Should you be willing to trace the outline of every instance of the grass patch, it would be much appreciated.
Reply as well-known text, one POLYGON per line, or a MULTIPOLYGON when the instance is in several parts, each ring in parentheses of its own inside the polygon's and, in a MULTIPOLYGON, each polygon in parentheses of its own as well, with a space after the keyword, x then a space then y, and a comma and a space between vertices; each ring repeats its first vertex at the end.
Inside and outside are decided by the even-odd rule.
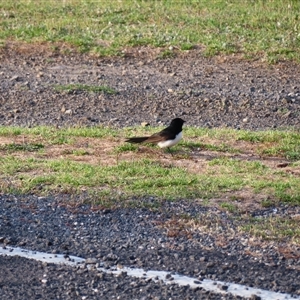
POLYGON ((165 49, 167 50, 162 51, 158 56, 158 58, 164 59, 171 58, 175 56, 175 53, 171 50, 165 49))
POLYGON ((77 91, 83 91, 92 92, 96 93, 103 92, 107 94, 116 94, 117 92, 116 90, 107 86, 96 86, 81 84, 68 84, 66 85, 55 85, 54 88, 55 90, 60 92, 65 91, 69 93, 77 91))
POLYGON ((29 128, 6 126, 0 126, 0 136, 7 137, 15 137, 23 135, 33 138, 40 138, 44 140, 48 144, 69 144, 74 142, 74 138, 78 137, 93 138, 103 138, 116 137, 119 132, 115 129, 107 127, 66 127, 58 129, 56 128, 45 126, 38 126, 33 128, 29 128))
POLYGON ((136 151, 138 150, 138 146, 130 143, 125 143, 119 146, 115 147, 114 152, 117 153, 121 153, 125 152, 136 151))
POLYGON ((284 241, 291 240, 291 241, 300 244, 300 219, 287 217, 271 217, 266 217, 268 218, 256 217, 252 218, 246 221, 246 224, 241 226, 241 230, 248 232, 252 235, 267 240, 275 240, 284 241))
POLYGON ((257 143, 263 145, 258 149, 258 153, 265 156, 281 156, 293 160, 300 160, 300 145, 298 141, 300 135, 299 132, 289 131, 268 131, 260 132, 242 131, 238 136, 238 140, 251 142, 252 143, 257 143))
POLYGON ((9 152, 20 151, 28 151, 32 152, 35 151, 39 151, 39 150, 44 148, 44 145, 40 144, 32 143, 27 143, 21 144, 11 143, 9 144, 5 144, 7 145, 0 146, 0 150, 9 151, 9 152))
POLYGON ((77 156, 79 156, 89 155, 89 152, 83 149, 77 149, 75 150, 74 150, 70 153, 77 156))
POLYGON ((149 160, 143 160, 136 162, 122 162, 114 166, 98 166, 66 160, 23 159, 10 156, 0 160, 2 168, 0 172, 2 176, 12 176, 15 183, 14 189, 19 189, 22 193, 35 191, 44 192, 66 190, 77 190, 83 187, 89 188, 93 191, 104 188, 112 191, 118 190, 128 196, 140 196, 151 195, 167 199, 173 199, 179 197, 191 198, 197 192, 197 178, 194 174, 189 174, 182 169, 173 167, 171 168, 149 160))
MULTIPOLYGON (((161 128, 135 127, 120 129, 97 127, 86 128, 74 127, 57 129, 49 127, 21 128, 13 127, 0 127, 0 142, 2 136, 4 143, 0 148, 2 152, 0 173, 2 179, 15 189, 28 192, 87 189, 92 191, 105 189, 113 193, 117 190, 123 195, 149 195, 169 199, 187 198, 192 199, 209 199, 227 194, 229 198, 227 210, 234 199, 229 196, 244 190, 250 191, 253 198, 257 195, 269 195, 262 198, 261 205, 264 207, 282 202, 300 205, 299 163, 286 155, 289 160, 287 167, 279 168, 257 157, 253 159, 254 155, 260 154, 263 149, 274 147, 285 147, 287 152, 293 145, 297 150, 297 143, 300 137, 297 131, 266 131, 259 132, 239 131, 231 129, 220 129, 184 128, 184 140, 172 149, 174 155, 160 151, 146 150, 149 146, 144 144, 145 151, 137 151, 138 146, 122 141, 125 137, 137 135, 149 135, 161 128), (210 159, 202 155, 203 148, 210 159), (199 159, 202 167, 198 168, 199 159)), ((276 157, 284 157, 284 151, 274 153, 276 157)))
POLYGON ((239 189, 250 188, 256 193, 262 193, 271 195, 277 199, 277 202, 283 202, 300 205, 300 187, 299 180, 297 177, 282 171, 276 171, 278 170, 265 166, 261 161, 243 161, 225 157, 211 160, 208 165, 212 167, 209 172, 216 175, 220 178, 230 178, 236 182, 236 186, 232 184, 231 189, 233 191, 235 187, 239 189))
MULTIPOLYGON (((28 42, 61 42, 75 46, 82 52, 88 51, 102 55, 122 55, 123 48, 148 45, 168 48, 172 46, 184 50, 188 50, 199 44, 204 46, 206 55, 238 53, 243 53, 246 58, 254 58, 262 55, 268 62, 273 63, 283 59, 291 59, 300 61, 299 44, 299 15, 300 5, 299 1, 272 0, 260 1, 247 0, 243 1, 233 0, 229 2, 224 0, 180 1, 139 1, 123 0, 121 7, 118 0, 106 1, 76 0, 58 1, 40 1, 38 6, 34 1, 21 0, 17 1, 8 1, 0 0, 0 7, 1 20, 0 27, 0 40, 4 41, 13 39, 28 42)), ((166 51, 163 55, 169 56, 170 52, 166 51)))
POLYGON ((236 212, 237 211, 237 207, 234 204, 226 202, 222 202, 221 204, 220 202, 220 207, 232 213, 236 212))

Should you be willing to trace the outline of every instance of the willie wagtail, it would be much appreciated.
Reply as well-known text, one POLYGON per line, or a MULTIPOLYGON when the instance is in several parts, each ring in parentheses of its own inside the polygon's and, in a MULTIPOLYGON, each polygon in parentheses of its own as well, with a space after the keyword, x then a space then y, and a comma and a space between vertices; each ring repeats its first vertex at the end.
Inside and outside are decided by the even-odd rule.
POLYGON ((170 125, 166 128, 159 132, 147 137, 135 137, 129 138, 125 141, 131 143, 149 143, 156 144, 161 148, 168 148, 172 146, 177 144, 182 138, 182 128, 183 124, 185 121, 180 118, 176 118, 172 120, 170 125))

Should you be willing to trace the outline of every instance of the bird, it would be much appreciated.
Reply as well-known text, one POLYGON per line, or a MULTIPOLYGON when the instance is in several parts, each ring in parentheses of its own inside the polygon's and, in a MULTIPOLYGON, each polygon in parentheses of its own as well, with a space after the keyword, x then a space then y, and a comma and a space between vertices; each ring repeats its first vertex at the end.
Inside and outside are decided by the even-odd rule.
POLYGON ((182 118, 176 118, 171 121, 170 125, 161 131, 154 134, 150 136, 140 137, 134 137, 126 139, 125 142, 134 143, 149 143, 156 144, 161 148, 166 148, 170 151, 169 147, 176 145, 182 138, 182 127, 185 122, 182 118))

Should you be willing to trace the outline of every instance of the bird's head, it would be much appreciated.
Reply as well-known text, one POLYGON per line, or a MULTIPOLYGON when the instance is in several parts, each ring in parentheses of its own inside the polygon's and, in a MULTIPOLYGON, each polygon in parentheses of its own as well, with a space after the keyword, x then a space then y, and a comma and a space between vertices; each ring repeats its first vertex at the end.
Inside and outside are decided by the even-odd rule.
POLYGON ((171 126, 181 126, 187 121, 182 120, 184 119, 178 118, 176 118, 171 121, 171 126))

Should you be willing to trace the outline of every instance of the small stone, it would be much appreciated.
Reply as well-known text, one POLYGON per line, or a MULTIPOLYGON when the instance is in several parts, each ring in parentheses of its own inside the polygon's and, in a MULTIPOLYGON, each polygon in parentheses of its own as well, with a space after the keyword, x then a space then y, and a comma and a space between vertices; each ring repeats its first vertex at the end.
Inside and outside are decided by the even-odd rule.
POLYGON ((127 272, 123 271, 119 273, 116 277, 123 278, 127 276, 127 272))
POLYGON ((215 265, 214 262, 208 262, 207 265, 207 267, 213 267, 215 265))
POLYGON ((220 289, 225 291, 228 290, 228 286, 226 285, 222 285, 218 287, 220 288, 220 289))
POLYGON ((15 76, 11 77, 10 81, 12 81, 16 80, 16 82, 19 78, 19 76, 17 75, 13 75, 15 76))
POLYGON ((250 296, 250 300, 259 300, 262 298, 260 296, 253 294, 250 296))
MULTIPOLYGON (((19 246, 25 246, 26 245, 26 241, 24 240, 19 242, 19 246)), ((0 242, 1 242, 1 241, 0 240, 0 242)))
POLYGON ((142 122, 141 125, 142 127, 146 127, 151 125, 147 122, 142 122))
POLYGON ((248 118, 247 117, 242 120, 245 124, 246 123, 248 122, 248 118))
POLYGON ((291 115, 291 111, 288 112, 283 115, 283 118, 287 118, 291 115))
POLYGON ((11 243, 11 240, 9 238, 5 238, 3 242, 4 245, 7 245, 11 243))
POLYGON ((98 260, 95 258, 87 258, 85 261, 86 264, 96 264, 98 260))
POLYGON ((71 115, 72 114, 72 110, 70 109, 69 109, 65 111, 65 114, 70 114, 71 115))

